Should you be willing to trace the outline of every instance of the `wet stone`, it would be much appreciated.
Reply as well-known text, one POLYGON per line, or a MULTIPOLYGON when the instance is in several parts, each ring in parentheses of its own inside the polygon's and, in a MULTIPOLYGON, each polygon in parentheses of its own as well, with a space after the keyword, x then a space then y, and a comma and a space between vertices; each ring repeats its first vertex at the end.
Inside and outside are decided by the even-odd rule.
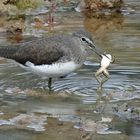
POLYGON ((45 117, 47 116, 37 116, 34 114, 26 115, 28 114, 21 114, 17 116, 9 119, 7 120, 0 120, 0 125, 3 126, 7 125, 12 126, 16 128, 23 129, 33 129, 35 131, 45 131, 45 129, 44 125, 46 125, 47 118, 45 117))

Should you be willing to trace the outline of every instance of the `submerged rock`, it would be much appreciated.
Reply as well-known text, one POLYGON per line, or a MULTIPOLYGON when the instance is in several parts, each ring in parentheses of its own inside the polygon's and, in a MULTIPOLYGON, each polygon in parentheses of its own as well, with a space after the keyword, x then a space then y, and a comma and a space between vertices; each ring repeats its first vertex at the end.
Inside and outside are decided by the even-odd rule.
POLYGON ((97 122, 96 122, 92 120, 88 119, 82 122, 81 123, 81 128, 84 130, 93 134, 95 133, 102 134, 120 134, 121 132, 117 130, 113 130, 109 129, 109 125, 108 125, 101 121, 97 122))
POLYGON ((0 126, 5 126, 7 125, 15 127, 15 128, 28 129, 28 128, 36 131, 45 131, 45 127, 44 126, 46 123, 47 117, 45 115, 41 115, 39 116, 38 114, 38 116, 34 114, 29 114, 31 115, 25 114, 21 114, 8 120, 6 120, 0 119, 0 126))
POLYGON ((123 103, 122 105, 116 104, 118 105, 115 105, 112 107, 113 113, 123 119, 134 120, 135 121, 139 121, 140 119, 140 109, 133 106, 126 104, 128 103, 123 103))

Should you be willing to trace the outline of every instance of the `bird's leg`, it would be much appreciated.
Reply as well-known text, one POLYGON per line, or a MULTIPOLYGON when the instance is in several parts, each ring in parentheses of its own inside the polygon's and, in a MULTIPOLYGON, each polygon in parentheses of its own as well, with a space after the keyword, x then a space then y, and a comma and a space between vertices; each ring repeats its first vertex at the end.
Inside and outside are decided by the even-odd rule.
POLYGON ((48 80, 48 84, 49 92, 49 94, 52 88, 51 86, 52 84, 52 80, 51 76, 48 80))

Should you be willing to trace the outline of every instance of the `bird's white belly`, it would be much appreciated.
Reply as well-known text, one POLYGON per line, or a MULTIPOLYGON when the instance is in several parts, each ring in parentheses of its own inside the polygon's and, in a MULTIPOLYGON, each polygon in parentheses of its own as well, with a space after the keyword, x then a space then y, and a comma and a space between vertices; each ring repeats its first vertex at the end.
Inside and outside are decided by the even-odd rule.
POLYGON ((25 69, 32 72, 33 73, 34 73, 41 76, 52 77, 57 77, 65 75, 69 73, 70 73, 76 69, 80 67, 81 66, 77 64, 72 61, 68 61, 70 62, 61 63, 63 62, 59 63, 57 63, 50 65, 44 65, 46 64, 40 65, 34 65, 34 64, 30 62, 26 62, 26 66, 24 66, 25 69))

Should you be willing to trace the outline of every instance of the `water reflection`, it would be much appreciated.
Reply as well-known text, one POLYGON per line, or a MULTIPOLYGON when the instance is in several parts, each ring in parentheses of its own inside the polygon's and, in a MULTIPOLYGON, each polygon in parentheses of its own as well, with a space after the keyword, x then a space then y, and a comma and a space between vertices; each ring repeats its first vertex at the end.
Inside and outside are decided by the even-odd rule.
POLYGON ((90 32, 94 34, 92 35, 96 37, 95 38, 102 40, 104 40, 106 36, 107 33, 109 32, 120 30, 122 30, 123 26, 124 19, 122 15, 117 15, 116 17, 112 18, 104 18, 102 19, 98 18, 100 19, 92 18, 85 18, 84 23, 85 28, 90 32))

